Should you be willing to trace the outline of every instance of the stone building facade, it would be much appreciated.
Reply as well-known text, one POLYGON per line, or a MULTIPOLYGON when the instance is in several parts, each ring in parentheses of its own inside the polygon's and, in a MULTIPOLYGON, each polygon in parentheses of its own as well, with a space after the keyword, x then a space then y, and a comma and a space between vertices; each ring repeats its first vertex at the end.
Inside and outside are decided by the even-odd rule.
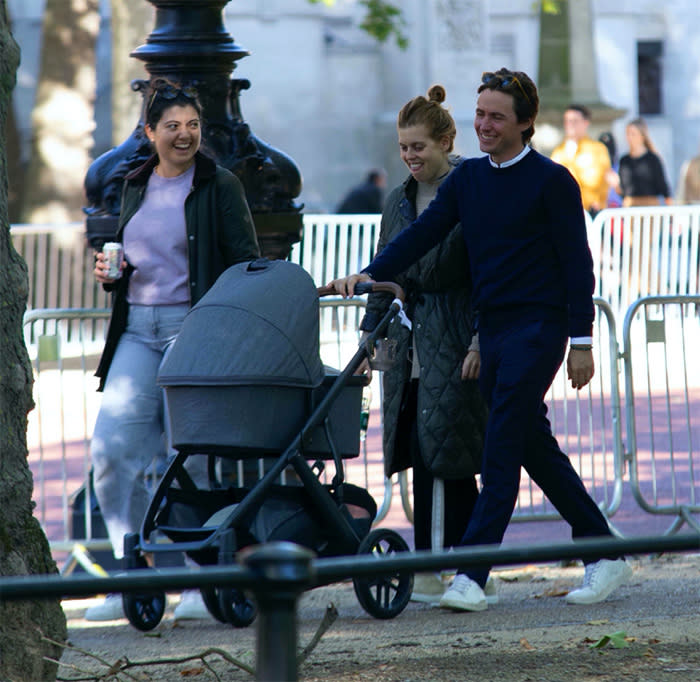
MULTIPOLYGON (((223 11, 228 32, 251 54, 237 63, 234 76, 251 79, 252 87, 240 96, 243 115, 257 136, 290 155, 301 168, 305 185, 300 199, 307 212, 330 212, 348 187, 359 182, 370 167, 381 166, 388 171, 390 185, 399 182, 405 174, 397 154, 394 116, 405 101, 438 81, 446 86, 449 106, 458 123, 457 151, 465 155, 478 154, 472 127, 475 90, 482 71, 507 66, 538 76, 540 14, 532 0, 401 0, 410 44, 404 52, 391 43, 380 45, 358 28, 364 10, 353 0, 337 0, 333 5, 311 4, 306 0, 231 0, 223 11)), ((671 184, 675 187, 681 163, 698 152, 700 141, 700 37, 693 28, 700 24, 700 5, 694 0, 670 0, 660 3, 649 0, 589 0, 592 17, 592 53, 590 59, 602 103, 626 112, 611 125, 621 151, 625 151, 624 126, 629 119, 642 114, 663 157, 671 184)), ((23 53, 14 101, 25 147, 31 133, 29 125, 38 65, 43 0, 7 0, 16 36, 23 53)), ((110 134, 111 58, 130 59, 110 54, 110 2, 102 0, 102 28, 98 44, 98 91, 96 95, 95 156, 113 146, 110 134)), ((560 133, 555 127, 539 144, 543 149, 560 133)), ((144 38, 153 29, 145 25, 144 38)))

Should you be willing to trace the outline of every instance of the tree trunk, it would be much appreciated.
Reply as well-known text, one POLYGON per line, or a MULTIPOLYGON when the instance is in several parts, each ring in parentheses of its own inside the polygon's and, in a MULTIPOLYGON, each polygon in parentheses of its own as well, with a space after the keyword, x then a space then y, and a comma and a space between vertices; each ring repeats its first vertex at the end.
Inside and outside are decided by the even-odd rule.
MULTIPOLYGON (((21 217, 23 191, 24 187, 24 166, 21 153, 20 135, 14 110, 11 102, 7 110, 7 119, 5 123, 4 138, 4 148, 7 166, 7 175, 9 184, 7 209, 10 224, 19 222, 21 217)), ((8 17, 10 21, 8 28, 12 33, 12 18, 8 17)))
POLYGON ((144 43, 152 28, 154 21, 154 7, 146 0, 111 0, 112 22, 112 121, 113 145, 118 146, 131 135, 140 118, 142 103, 142 96, 129 88, 132 80, 149 78, 142 61, 129 57, 130 52, 144 43))
POLYGON ((7 112, 7 119, 5 123, 5 149, 7 165, 7 173, 9 182, 8 195, 8 218, 10 223, 20 222, 24 184, 24 172, 19 141, 20 137, 13 108, 10 102, 7 112))
POLYGON ((93 145, 94 115, 94 102, 96 87, 95 49, 99 26, 99 0, 46 0, 43 22, 40 70, 32 121, 33 133, 29 166, 27 171, 22 222, 33 223, 59 223, 81 221, 84 216, 82 210, 85 200, 83 184, 90 160, 89 152, 93 145))
MULTIPOLYGON (((27 266, 11 245, 7 208, 8 186, 4 132, 19 60, 19 49, 10 32, 5 0, 0 0, 0 134, 4 134, 0 141, 0 346, 3 350, 0 354, 0 499, 3 505, 0 520, 0 575, 25 575, 55 573, 56 569, 46 537, 32 513, 32 477, 28 466, 26 436, 28 411, 32 408, 32 369, 23 339, 22 320, 28 293, 27 266)), ((59 659, 62 648, 45 642, 44 636, 63 643, 66 637, 66 621, 58 600, 30 602, 0 602, 0 679, 16 682, 32 682, 56 679, 57 666, 43 657, 59 659)))

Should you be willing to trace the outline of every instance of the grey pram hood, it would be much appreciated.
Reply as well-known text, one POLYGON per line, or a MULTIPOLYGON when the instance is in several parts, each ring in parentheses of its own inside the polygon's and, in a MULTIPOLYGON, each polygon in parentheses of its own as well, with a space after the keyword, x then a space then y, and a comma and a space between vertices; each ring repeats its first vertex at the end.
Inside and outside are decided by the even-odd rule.
POLYGON ((314 388, 320 385, 325 374, 319 353, 319 300, 316 288, 310 275, 298 265, 285 261, 261 259, 235 265, 226 270, 207 293, 188 313, 178 336, 163 362, 157 382, 163 386, 247 386, 260 385, 314 388))

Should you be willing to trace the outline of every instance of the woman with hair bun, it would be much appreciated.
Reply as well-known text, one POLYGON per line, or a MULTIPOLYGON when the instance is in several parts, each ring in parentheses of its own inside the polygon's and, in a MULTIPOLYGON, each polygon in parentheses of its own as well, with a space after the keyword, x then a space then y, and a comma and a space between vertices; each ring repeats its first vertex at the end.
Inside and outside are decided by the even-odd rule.
MULTIPOLYGON (((387 477, 412 467, 415 550, 440 549, 460 544, 478 494, 475 474, 479 472, 487 411, 477 384, 480 358, 470 305, 471 289, 466 250, 458 223, 447 238, 396 278, 405 291, 408 316, 413 322, 412 332, 395 319, 386 334, 397 343, 397 363, 383 374, 383 430, 384 466, 387 477)), ((446 177, 462 160, 452 153, 456 134, 455 122, 443 104, 447 95, 443 86, 434 84, 425 96, 418 96, 405 103, 397 117, 399 153, 410 175, 388 195, 382 216, 378 252, 425 209, 446 177)), ((419 572, 416 576, 412 599, 436 605, 445 590, 440 574, 419 572)), ((372 331, 392 301, 386 294, 370 294, 361 330, 372 331)))

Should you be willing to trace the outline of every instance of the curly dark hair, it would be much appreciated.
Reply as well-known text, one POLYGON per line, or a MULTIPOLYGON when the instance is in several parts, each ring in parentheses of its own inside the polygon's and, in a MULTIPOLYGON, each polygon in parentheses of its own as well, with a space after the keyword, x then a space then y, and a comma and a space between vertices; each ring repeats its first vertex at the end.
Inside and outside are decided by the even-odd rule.
POLYGON ((183 106, 193 106, 201 119, 202 113, 202 108, 196 87, 192 85, 185 85, 173 82, 165 78, 159 77, 150 82, 147 92, 144 118, 147 125, 154 129, 162 117, 165 110, 174 105, 183 106))

